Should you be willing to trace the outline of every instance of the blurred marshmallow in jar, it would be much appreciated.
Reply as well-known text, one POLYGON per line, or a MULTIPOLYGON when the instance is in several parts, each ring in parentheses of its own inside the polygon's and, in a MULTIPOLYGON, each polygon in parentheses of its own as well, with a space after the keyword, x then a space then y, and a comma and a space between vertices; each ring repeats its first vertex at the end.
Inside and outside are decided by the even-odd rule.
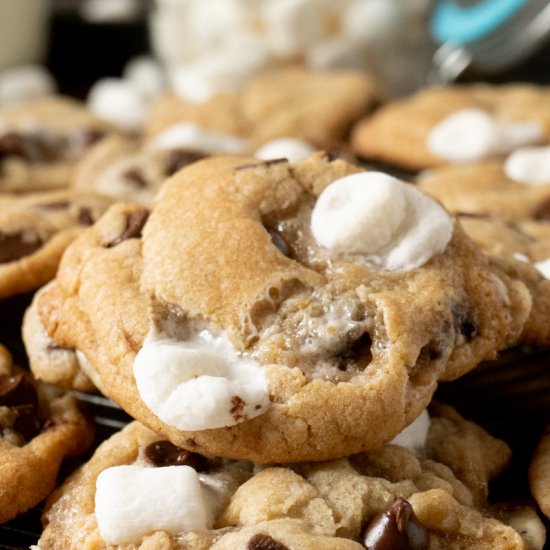
POLYGON ((433 0, 276 0, 156 0, 150 22, 152 47, 156 55, 166 67, 173 87, 180 95, 191 101, 202 102, 215 93, 236 91, 251 74, 268 67, 291 63, 301 63, 314 70, 330 70, 340 68, 367 70, 376 75, 387 95, 405 95, 425 83, 434 47, 428 31, 428 22, 433 0))

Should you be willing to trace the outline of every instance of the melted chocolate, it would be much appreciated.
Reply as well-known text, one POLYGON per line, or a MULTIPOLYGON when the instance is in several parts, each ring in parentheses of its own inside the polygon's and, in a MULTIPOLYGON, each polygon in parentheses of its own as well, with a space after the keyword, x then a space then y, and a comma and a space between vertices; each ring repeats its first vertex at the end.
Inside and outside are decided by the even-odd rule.
POLYGON ((144 453, 145 458, 148 462, 157 467, 185 465, 193 468, 200 473, 205 470, 207 466, 207 458, 201 455, 181 448, 176 446, 167 440, 161 440, 150 444, 145 448, 144 453))
POLYGON ((287 546, 268 535, 259 533, 253 536, 247 543, 246 550, 290 550, 287 546))
POLYGON ((149 211, 144 209, 142 210, 138 210, 134 212, 127 217, 125 230, 118 236, 106 245, 107 249, 113 247, 128 239, 135 238, 141 238, 141 232, 146 222, 149 215, 149 211))
POLYGON ((197 161, 207 157, 207 154, 199 152, 180 149, 169 150, 166 162, 166 174, 169 176, 173 174, 182 168, 197 161))

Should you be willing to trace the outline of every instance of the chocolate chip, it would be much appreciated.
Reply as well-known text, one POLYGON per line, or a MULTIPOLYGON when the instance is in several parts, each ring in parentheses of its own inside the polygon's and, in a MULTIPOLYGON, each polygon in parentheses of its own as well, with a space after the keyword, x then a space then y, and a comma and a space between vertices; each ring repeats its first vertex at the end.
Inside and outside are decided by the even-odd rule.
POLYGON ((329 163, 334 161, 338 159, 340 155, 340 151, 338 147, 333 147, 329 149, 324 151, 321 157, 322 160, 329 163))
POLYGON ((169 150, 166 162, 166 174, 169 176, 173 174, 182 168, 197 161, 207 157, 205 153, 180 149, 169 150))
POLYGON ((290 248, 288 244, 282 235, 277 231, 275 229, 267 228, 267 230, 270 235, 272 243, 277 247, 282 254, 288 257, 292 256, 290 248))
POLYGON ((141 238, 141 232, 146 222, 149 215, 149 211, 145 209, 141 210, 138 210, 132 213, 127 217, 125 230, 118 236, 106 245, 107 249, 113 247, 128 239, 135 238, 141 238))
POLYGON ((94 221, 92 214, 91 209, 87 207, 82 207, 79 209, 78 216, 78 221, 80 225, 89 226, 93 225, 94 221))
POLYGON ((41 162, 54 160, 60 156, 60 151, 62 150, 63 140, 57 136, 44 132, 38 132, 31 134, 19 134, 15 132, 9 132, 0 137, 0 158, 4 157, 15 156, 20 157, 29 162, 41 162))
POLYGON ((207 458, 201 455, 181 448, 176 446, 167 440, 161 440, 150 444, 145 448, 144 453, 145 459, 156 467, 169 466, 173 466, 184 465, 189 466, 200 472, 205 470, 207 466, 207 458))
POLYGON ((550 221, 550 197, 545 198, 533 211, 532 216, 535 219, 539 221, 550 221))
POLYGON ((13 156, 25 157, 25 150, 23 141, 22 136, 14 132, 8 132, 0 137, 0 158, 4 157, 13 156))
POLYGON ((56 201, 58 202, 42 203, 36 206, 42 210, 49 211, 55 211, 68 209, 70 205, 70 201, 56 201))
POLYGON ((140 189, 147 188, 148 184, 144 176, 142 171, 136 168, 134 168, 126 171, 122 174, 122 178, 134 187, 140 189))
POLYGON ((452 308, 453 321, 455 330, 464 336, 466 342, 470 342, 478 335, 478 328, 469 311, 467 307, 463 305, 459 305, 452 308))
POLYGON ((373 518, 363 532, 361 538, 363 545, 369 550, 423 550, 428 548, 428 536, 424 527, 419 523, 409 502, 402 498, 398 498, 388 507, 373 518))
POLYGON ((31 254, 40 248, 42 244, 41 240, 37 238, 33 240, 26 240, 22 233, 7 234, 0 231, 0 264, 14 261, 31 254))
POLYGON ((246 550, 290 550, 287 546, 269 536, 269 535, 259 533, 253 536, 247 543, 246 550))

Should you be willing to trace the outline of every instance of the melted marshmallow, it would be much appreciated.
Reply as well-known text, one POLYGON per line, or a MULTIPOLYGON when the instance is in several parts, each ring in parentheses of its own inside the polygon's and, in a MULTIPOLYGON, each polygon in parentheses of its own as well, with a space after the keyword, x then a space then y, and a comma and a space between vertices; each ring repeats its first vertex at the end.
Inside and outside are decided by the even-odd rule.
POLYGON ((151 147, 159 149, 185 148, 200 151, 211 154, 220 154, 224 153, 233 154, 241 154, 246 153, 249 149, 248 143, 244 140, 233 136, 211 131, 205 130, 194 124, 187 122, 182 122, 168 127, 154 138, 150 143, 151 147))
POLYGON ((311 230, 318 244, 335 252, 363 254, 369 262, 389 270, 410 270, 420 266, 445 249, 453 233, 453 220, 439 204, 413 187, 395 178, 379 172, 363 172, 344 177, 332 183, 320 195, 312 213, 311 230))
POLYGON ((532 186, 545 185, 550 184, 550 146, 545 147, 538 147, 522 148, 515 151, 508 157, 505 163, 504 168, 506 174, 510 179, 523 184, 532 186))
POLYGON ((546 259, 546 260, 538 262, 534 264, 535 268, 547 279, 550 279, 550 259, 546 259))
POLYGON ((414 452, 415 452, 421 449, 425 446, 430 426, 430 418, 426 408, 416 419, 403 430, 389 443, 402 446, 414 452))
POLYGON ((439 157, 456 163, 476 161, 485 159, 495 155, 505 154, 521 146, 538 143, 545 137, 541 125, 535 122, 515 123, 509 123, 500 121, 489 113, 481 109, 470 108, 461 110, 451 114, 438 123, 431 131, 428 137, 427 144, 429 151, 439 157))
POLYGON ((269 160, 281 158, 285 158, 292 163, 299 162, 314 152, 315 148, 308 143, 300 139, 288 137, 289 138, 277 138, 262 145, 254 154, 255 157, 265 160, 269 160))
POLYGON ((164 422, 181 430, 201 430, 231 426, 262 414, 269 405, 268 386, 264 370, 261 365, 251 360, 240 357, 224 335, 216 337, 204 329, 197 337, 184 341, 165 339, 157 339, 149 335, 135 358, 133 369, 138 391, 145 404, 164 422))
POLYGON ((123 465, 105 469, 96 477, 95 514, 101 535, 107 544, 126 544, 139 543, 144 536, 158 530, 163 530, 175 536, 185 530, 205 530, 211 527, 213 516, 209 502, 210 497, 206 496, 196 471, 189 466, 145 467, 134 465, 123 465))

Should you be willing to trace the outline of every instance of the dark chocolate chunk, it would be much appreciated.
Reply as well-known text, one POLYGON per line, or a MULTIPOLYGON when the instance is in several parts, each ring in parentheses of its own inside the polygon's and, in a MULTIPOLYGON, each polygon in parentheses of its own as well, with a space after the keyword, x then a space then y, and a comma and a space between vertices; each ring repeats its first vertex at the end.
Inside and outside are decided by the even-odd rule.
POLYGON ((148 184, 144 176, 142 171, 136 168, 133 168, 126 171, 122 174, 122 178, 127 182, 134 187, 138 189, 142 189, 147 188, 148 184))
POLYGON ((246 550, 289 550, 289 548, 285 545, 268 535, 259 533, 253 536, 247 543, 246 550))
POLYGON ((20 157, 29 162, 46 162, 55 160, 60 157, 63 146, 63 140, 59 137, 45 132, 41 132, 22 134, 14 132, 8 132, 0 137, 0 159, 3 157, 15 156, 20 157))
POLYGON ((533 210, 532 217, 539 221, 550 221, 550 197, 548 197, 536 206, 538 207, 533 210))
POLYGON ((8 234, 0 231, 0 264, 14 261, 31 254, 40 248, 42 244, 41 240, 37 238, 33 240, 26 240, 21 232, 20 233, 8 234))
POLYGON ((169 176, 184 167, 208 156, 206 153, 180 149, 169 150, 166 162, 166 174, 169 176))
POLYGON ((277 247, 282 254, 288 257, 292 256, 290 248, 288 244, 282 235, 277 231, 275 229, 267 228, 267 230, 270 235, 272 243, 277 247))
POLYGON ((424 550, 428 548, 428 536, 425 528, 419 523, 409 502, 402 498, 398 498, 389 506, 374 517, 363 531, 361 538, 363 544, 369 550, 424 550))
POLYGON ((321 159, 329 163, 334 161, 338 159, 340 155, 340 151, 337 147, 333 147, 329 149, 324 151, 321 157, 321 159))
POLYGON ((157 467, 168 466, 173 466, 184 465, 189 466, 200 472, 205 470, 207 466, 207 458, 201 455, 181 448, 176 446, 167 440, 161 440, 150 444, 145 448, 144 453, 145 459, 150 463, 157 467))
POLYGON ((145 209, 141 210, 138 210, 134 212, 127 217, 125 230, 118 236, 106 245, 107 249, 113 247, 128 239, 135 238, 141 238, 141 232, 146 222, 149 215, 149 211, 145 209))
POLYGON ((78 213, 78 221, 80 225, 89 226, 93 225, 94 221, 92 214, 91 209, 87 207, 81 207, 78 213))

